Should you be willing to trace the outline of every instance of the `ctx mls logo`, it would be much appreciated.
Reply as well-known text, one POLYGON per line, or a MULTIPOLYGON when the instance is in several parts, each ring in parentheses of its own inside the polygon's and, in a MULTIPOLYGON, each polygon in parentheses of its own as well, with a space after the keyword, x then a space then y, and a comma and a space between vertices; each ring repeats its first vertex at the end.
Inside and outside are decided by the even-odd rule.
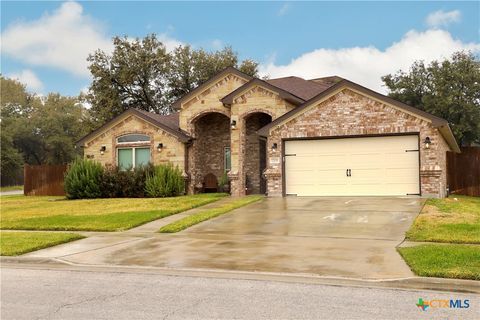
POLYGON ((420 308, 424 311, 426 311, 428 309, 429 305, 429 303, 424 301, 422 298, 418 298, 418 303, 415 305, 420 308))
POLYGON ((438 299, 426 301, 421 298, 419 298, 417 304, 416 302, 416 306, 425 311, 429 308, 457 308, 461 309, 465 308, 469 308, 470 304, 468 303, 470 303, 468 299, 463 300, 457 299, 456 300, 452 299, 449 300, 445 299, 438 299))

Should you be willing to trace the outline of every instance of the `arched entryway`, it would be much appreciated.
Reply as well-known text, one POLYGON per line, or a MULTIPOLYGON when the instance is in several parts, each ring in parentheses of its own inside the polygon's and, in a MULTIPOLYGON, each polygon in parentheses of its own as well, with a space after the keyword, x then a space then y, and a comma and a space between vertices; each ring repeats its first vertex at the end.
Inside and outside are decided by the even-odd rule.
POLYGON ((191 159, 192 185, 196 192, 204 192, 213 191, 210 185, 205 188, 205 180, 211 181, 213 175, 217 182, 231 168, 230 147, 230 119, 226 115, 216 112, 212 112, 204 115, 194 120, 193 125, 195 138, 192 146, 193 156, 191 159))
POLYGON ((257 131, 272 121, 272 117, 268 114, 261 112, 256 112, 248 115, 244 118, 245 124, 245 141, 243 169, 245 180, 244 182, 247 194, 264 194, 266 191, 266 181, 262 174, 266 167, 266 163, 267 159, 266 154, 266 140, 258 135, 257 131))

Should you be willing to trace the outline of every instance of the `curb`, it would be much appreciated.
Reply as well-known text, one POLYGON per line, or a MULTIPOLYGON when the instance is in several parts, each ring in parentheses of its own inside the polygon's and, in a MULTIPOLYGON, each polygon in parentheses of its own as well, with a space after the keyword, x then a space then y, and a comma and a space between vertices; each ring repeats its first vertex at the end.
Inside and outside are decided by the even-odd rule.
POLYGON ((480 294, 480 281, 471 280, 440 278, 416 277, 389 279, 369 279, 323 276, 308 274, 257 272, 222 270, 218 269, 180 269, 156 267, 130 266, 106 265, 89 265, 72 263, 61 259, 16 257, 0 257, 0 266, 9 268, 55 270, 83 272, 141 273, 142 274, 155 274, 167 276, 178 276, 195 277, 216 278, 238 280, 249 280, 283 282, 305 284, 314 284, 336 286, 365 287, 407 290, 428 290, 480 294))

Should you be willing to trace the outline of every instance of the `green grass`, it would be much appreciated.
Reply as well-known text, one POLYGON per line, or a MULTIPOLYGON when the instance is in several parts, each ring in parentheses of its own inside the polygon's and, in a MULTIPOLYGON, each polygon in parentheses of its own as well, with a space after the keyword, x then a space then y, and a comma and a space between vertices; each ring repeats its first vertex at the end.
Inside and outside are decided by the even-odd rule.
POLYGON ((191 215, 162 227, 158 232, 165 233, 175 233, 183 230, 199 223, 213 218, 221 215, 238 208, 257 201, 263 198, 263 196, 257 195, 252 195, 250 196, 243 197, 221 206, 203 211, 197 214, 191 215))
POLYGON ((442 242, 447 243, 480 243, 480 198, 476 197, 458 196, 452 196, 445 199, 429 199, 421 213, 417 218, 410 229, 406 234, 406 238, 411 241, 442 242))
POLYGON ((0 187, 0 192, 12 191, 23 190, 23 185, 18 185, 20 186, 12 186, 0 187))
POLYGON ((84 238, 83 236, 71 233, 35 232, 0 232, 0 255, 5 256, 14 256, 60 244, 84 238))
POLYGON ((1 198, 0 229, 28 230, 95 231, 122 231, 161 218, 216 201, 222 198, 227 194, 212 193, 168 198, 127 198, 105 199, 75 200, 67 200, 61 197, 43 197, 5 196, 1 198))
POLYGON ((412 270, 419 276, 466 279, 480 280, 480 246, 474 245, 439 245, 429 244, 412 247, 406 247, 398 249, 400 253, 412 270))

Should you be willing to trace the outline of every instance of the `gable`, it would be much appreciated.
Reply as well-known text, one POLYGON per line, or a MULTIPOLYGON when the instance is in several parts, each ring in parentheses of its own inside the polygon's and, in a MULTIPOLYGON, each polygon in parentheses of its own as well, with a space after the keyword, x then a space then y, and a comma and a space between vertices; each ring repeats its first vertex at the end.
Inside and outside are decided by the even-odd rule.
POLYGON ((249 94, 255 93, 272 98, 278 97, 291 103, 295 105, 298 105, 304 102, 305 100, 267 82, 256 78, 251 80, 242 86, 231 92, 220 100, 226 105, 231 105, 234 103, 244 103, 245 99, 249 96, 249 94))
POLYGON ((169 125, 161 122, 158 115, 135 109, 129 109, 92 132, 77 141, 77 145, 84 146, 88 143, 90 143, 99 136, 103 136, 114 128, 118 128, 119 125, 124 125, 130 122, 132 123, 131 130, 140 127, 149 127, 166 133, 181 142, 186 142, 190 140, 190 137, 185 133, 180 130, 176 130, 169 125), (136 121, 131 122, 132 120, 136 121))
POLYGON ((181 105, 182 110, 189 108, 192 104, 198 103, 211 105, 212 101, 218 103, 221 98, 245 84, 247 80, 236 75, 232 74, 228 74, 223 77, 217 80, 207 87, 202 90, 199 90, 193 95, 187 99, 181 105))
POLYGON ((234 98, 233 99, 233 103, 236 104, 243 104, 247 102, 249 98, 261 98, 280 99, 279 94, 270 90, 267 89, 261 86, 254 86, 241 93, 234 98))
POLYGON ((295 130, 296 123, 299 128, 309 127, 324 128, 324 135, 329 135, 328 131, 350 135, 352 131, 359 132, 354 134, 368 134, 372 131, 393 132, 420 131, 420 127, 428 126, 439 131, 452 150, 459 152, 459 148, 446 120, 437 117, 360 86, 343 79, 342 82, 328 89, 315 98, 308 101, 299 107, 290 111, 258 131, 261 136, 268 136, 271 132, 286 129, 290 131, 295 130))
POLYGON ((151 132, 157 131, 159 128, 139 117, 131 114, 127 114, 116 121, 108 124, 109 125, 105 126, 92 137, 84 143, 84 147, 87 148, 92 145, 96 144, 98 140, 101 140, 106 138, 110 139, 114 139, 118 136, 131 133, 141 133, 151 135, 151 132))
POLYGON ((374 130, 385 130, 385 132, 397 132, 403 128, 412 131, 418 131, 420 126, 426 126, 430 125, 430 120, 415 116, 404 111, 359 93, 347 88, 344 88, 325 99, 304 109, 293 117, 287 119, 275 126, 272 131, 282 130, 286 128, 289 130, 297 130, 304 127, 310 127, 322 132, 335 132, 334 136, 344 131, 344 134, 350 134, 354 130, 364 130, 363 134, 367 134, 374 130))
POLYGON ((227 82, 232 79, 240 83, 230 89, 229 93, 253 78, 232 67, 228 67, 211 78, 190 92, 186 94, 173 103, 172 105, 174 109, 183 109, 196 102, 209 95, 212 89, 219 85, 224 81, 227 80, 227 82))

